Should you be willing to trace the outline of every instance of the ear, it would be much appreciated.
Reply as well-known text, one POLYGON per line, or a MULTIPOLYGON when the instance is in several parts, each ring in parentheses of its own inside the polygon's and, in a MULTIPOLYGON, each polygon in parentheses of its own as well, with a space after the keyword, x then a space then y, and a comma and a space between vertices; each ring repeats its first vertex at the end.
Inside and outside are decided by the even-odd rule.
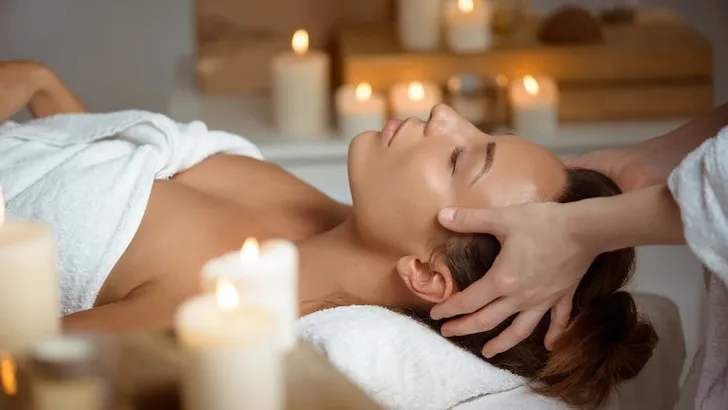
POLYGON ((396 268, 398 273, 409 290, 421 299, 433 303, 441 303, 448 299, 454 292, 454 284, 451 274, 440 255, 431 264, 411 255, 403 257, 398 260, 396 268))

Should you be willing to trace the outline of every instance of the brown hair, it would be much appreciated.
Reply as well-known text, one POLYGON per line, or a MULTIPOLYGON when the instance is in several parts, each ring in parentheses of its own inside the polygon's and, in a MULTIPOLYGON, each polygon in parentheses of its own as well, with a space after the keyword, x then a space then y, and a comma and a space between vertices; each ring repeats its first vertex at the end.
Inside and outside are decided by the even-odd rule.
MULTIPOLYGON (((650 323, 639 317, 632 295, 621 289, 628 283, 634 268, 635 250, 631 248, 601 254, 592 263, 576 291, 569 324, 565 332, 555 343, 551 352, 545 348, 544 341, 550 319, 547 313, 530 336, 513 348, 486 360, 494 365, 529 379, 535 391, 546 396, 559 398, 571 405, 588 408, 597 408, 604 404, 615 387, 621 382, 635 377, 648 361, 657 342, 657 336, 650 323)), ((480 234, 476 235, 458 235, 450 238, 443 250, 448 268, 458 289, 463 289, 482 277, 492 265, 500 250, 500 243, 491 235, 480 234)), ((569 169, 567 186, 556 200, 563 203, 572 202, 587 198, 611 196, 621 193, 616 184, 603 174, 588 169, 569 169)), ((449 338, 452 342, 481 357, 481 348, 512 323, 513 316, 491 331, 466 336, 449 338)), ((413 312, 416 317, 438 331, 445 321, 432 321, 427 312, 413 312)))

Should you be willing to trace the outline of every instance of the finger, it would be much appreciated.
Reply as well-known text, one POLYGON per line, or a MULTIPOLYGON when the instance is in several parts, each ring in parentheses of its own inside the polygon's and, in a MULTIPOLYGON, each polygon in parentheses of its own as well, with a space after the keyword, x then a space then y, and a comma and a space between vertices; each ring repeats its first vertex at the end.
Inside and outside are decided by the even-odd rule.
POLYGON ((436 320, 472 313, 494 301, 501 296, 499 289, 494 282, 497 275, 496 265, 494 264, 493 268, 484 276, 463 290, 454 294, 444 302, 433 307, 430 313, 432 318, 436 320))
POLYGON ((539 309, 535 309, 522 312, 518 315, 511 325, 502 332, 495 338, 489 341, 482 349, 482 353, 486 358, 490 358, 500 353, 507 351, 521 342, 530 336, 544 315, 546 311, 539 309))
POLYGON ((502 220, 499 216, 501 212, 496 209, 478 209, 456 208, 447 208, 440 211, 438 215, 438 220, 443 227, 456 232, 467 233, 489 233, 497 236, 505 234, 505 229, 503 225, 502 220))
POLYGON ((563 334, 570 320, 574 294, 576 288, 573 288, 554 305, 551 309, 551 318, 549 326, 544 342, 547 349, 551 350, 555 341, 563 334))
POLYGON ((443 325, 441 329, 442 335, 446 337, 456 336, 460 336, 488 331, 493 329, 518 311, 516 299, 512 298, 504 298, 495 301, 482 309, 474 313, 448 322, 443 325))

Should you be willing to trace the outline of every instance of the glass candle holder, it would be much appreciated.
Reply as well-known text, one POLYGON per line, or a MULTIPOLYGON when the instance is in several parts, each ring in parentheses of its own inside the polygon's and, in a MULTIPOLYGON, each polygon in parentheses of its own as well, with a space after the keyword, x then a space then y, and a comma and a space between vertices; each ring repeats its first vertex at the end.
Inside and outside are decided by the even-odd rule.
POLYGON ((507 37, 514 33, 522 22, 529 18, 531 11, 531 0, 491 0, 492 10, 491 27, 493 35, 497 37, 507 37))
POLYGON ((30 372, 32 376, 32 396, 33 408, 37 410, 71 409, 78 410, 102 410, 108 407, 107 388, 103 375, 105 370, 101 360, 99 346, 90 339, 83 337, 55 337, 37 341, 30 347, 29 358, 30 372))
POLYGON ((472 73, 462 73, 449 77, 447 85, 447 102, 457 113, 483 131, 487 133, 493 132, 497 126, 505 121, 506 111, 505 89, 503 85, 504 76, 490 77, 485 77, 472 73))

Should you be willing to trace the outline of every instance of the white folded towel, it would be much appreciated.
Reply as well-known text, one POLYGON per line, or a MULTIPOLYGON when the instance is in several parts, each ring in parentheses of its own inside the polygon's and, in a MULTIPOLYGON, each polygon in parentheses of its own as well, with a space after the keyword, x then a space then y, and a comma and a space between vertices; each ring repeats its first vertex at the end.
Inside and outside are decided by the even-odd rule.
POLYGON ((301 337, 308 340, 321 349, 332 363, 386 409, 397 410, 443 410, 476 396, 505 392, 523 385, 526 379, 491 365, 451 343, 424 325, 413 319, 381 307, 373 306, 347 306, 319 311, 299 319, 299 330, 301 337))
POLYGON ((163 115, 140 111, 126 111, 106 114, 67 114, 32 121, 22 124, 9 122, 0 125, 0 182, 5 194, 8 218, 40 219, 51 226, 57 238, 59 253, 59 278, 62 296, 62 313, 67 314, 90 308, 107 276, 130 243, 142 219, 154 179, 168 178, 200 162, 211 155, 224 152, 260 158, 260 151, 250 142, 238 136, 222 132, 209 131, 203 123, 178 124, 163 115))
MULTIPOLYGON (((527 380, 490 364, 451 343, 429 328, 413 319, 381 307, 371 306, 348 306, 319 311, 299 319, 299 332, 302 338, 311 342, 320 349, 335 366, 357 384, 386 410, 500 409, 525 410, 565 410, 570 408, 559 400, 540 396, 527 386, 527 380)), ((641 312, 650 318, 661 340, 650 362, 637 377, 621 386, 618 394, 614 394, 606 408, 629 410, 670 408, 677 398, 677 387, 685 355, 679 318, 676 306, 670 301, 656 295, 635 295, 637 303, 641 312)))

